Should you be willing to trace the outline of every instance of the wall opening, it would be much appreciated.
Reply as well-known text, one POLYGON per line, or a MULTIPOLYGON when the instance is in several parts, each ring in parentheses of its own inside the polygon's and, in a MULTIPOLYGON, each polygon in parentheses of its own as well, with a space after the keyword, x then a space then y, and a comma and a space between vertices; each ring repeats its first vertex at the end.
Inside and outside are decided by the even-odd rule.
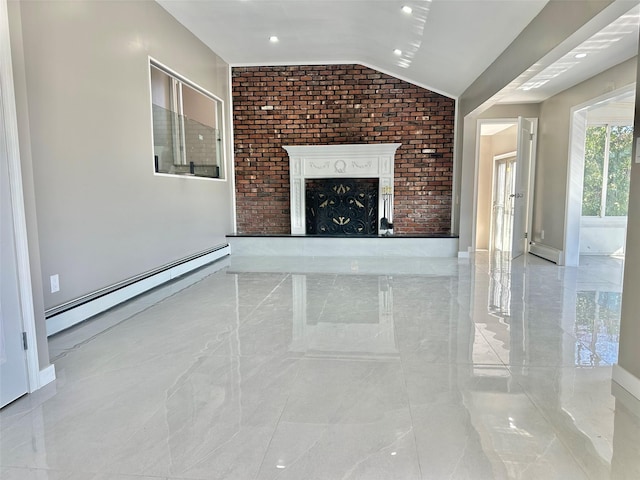
POLYGON ((565 265, 578 266, 580 255, 624 256, 626 237, 628 190, 631 162, 631 144, 633 136, 633 120, 635 105, 635 87, 630 86, 574 108, 572 118, 570 162, 568 175, 567 208, 565 223, 565 265))

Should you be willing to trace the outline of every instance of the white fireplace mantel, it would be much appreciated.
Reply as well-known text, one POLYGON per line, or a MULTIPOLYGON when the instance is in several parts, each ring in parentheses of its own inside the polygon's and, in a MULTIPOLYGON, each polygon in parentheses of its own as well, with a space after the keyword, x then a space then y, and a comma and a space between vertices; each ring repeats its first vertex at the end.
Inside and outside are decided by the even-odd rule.
MULTIPOLYGON (((396 151, 400 143, 389 144, 358 144, 334 145, 284 146, 289 155, 291 228, 291 234, 305 234, 305 185, 306 179, 317 178, 375 178, 379 179, 378 210, 378 226, 384 213, 384 198, 383 193, 390 196, 388 219, 393 219, 394 160, 396 151)), ((380 234, 386 233, 383 229, 380 234)))

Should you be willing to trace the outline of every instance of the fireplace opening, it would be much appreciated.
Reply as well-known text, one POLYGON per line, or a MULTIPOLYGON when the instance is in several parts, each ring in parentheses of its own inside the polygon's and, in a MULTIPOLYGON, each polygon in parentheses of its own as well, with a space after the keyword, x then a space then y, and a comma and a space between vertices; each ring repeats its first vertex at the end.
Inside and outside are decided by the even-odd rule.
POLYGON ((305 187, 306 210, 305 214, 306 226, 306 233, 312 235, 378 235, 378 178, 329 178, 327 179, 306 179, 305 187))

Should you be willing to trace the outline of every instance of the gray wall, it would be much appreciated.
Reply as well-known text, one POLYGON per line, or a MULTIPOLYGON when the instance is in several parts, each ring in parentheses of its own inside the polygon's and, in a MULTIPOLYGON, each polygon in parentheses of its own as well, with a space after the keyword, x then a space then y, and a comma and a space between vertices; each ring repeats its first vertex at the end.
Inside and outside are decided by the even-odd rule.
MULTIPOLYGON (((465 129, 462 155, 464 159, 463 166, 467 188, 473 192, 473 166, 475 161, 477 120, 481 118, 511 118, 521 116, 530 118, 539 117, 534 191, 533 198, 532 240, 563 251, 567 177, 569 158, 569 145, 571 122, 571 108, 580 105, 614 90, 619 89, 634 83, 636 79, 636 57, 606 71, 539 104, 497 105, 477 115, 470 115, 465 118, 465 129), (545 239, 541 238, 541 230, 545 230, 545 239)), ((460 251, 466 251, 471 245, 473 222, 460 224, 460 251)), ((473 218, 471 207, 467 206, 464 211, 473 218)), ((473 202, 473 194, 468 192, 469 198, 465 202, 473 202)))
POLYGON ((547 100, 540 105, 540 115, 538 133, 538 146, 536 168, 536 179, 534 197, 532 240, 563 251, 564 236, 565 206, 567 191, 567 180, 569 157, 569 146, 571 122, 571 108, 580 105, 614 90, 633 84, 636 79, 636 57, 606 71, 547 100), (545 239, 541 239, 541 230, 545 230, 545 239))
MULTIPOLYGON (((637 292, 637 288, 640 283, 640 164, 633 161, 631 171, 631 177, 625 261, 624 282, 620 331, 619 358, 618 364, 634 376, 640 381, 640 348, 638 348, 638 340, 640 336, 640 296, 637 292)), ((635 116, 634 139, 640 139, 640 83, 636 83, 635 116)), ((634 140, 633 153, 635 160, 637 141, 634 140)), ((640 61, 636 75, 640 78, 640 61)))
MULTIPOLYGON (((578 2, 569 2, 565 0, 550 0, 534 19, 494 62, 460 97, 460 115, 466 116, 484 103, 508 84, 550 52, 611 4, 614 0, 582 0, 578 2)), ((621 14, 633 6, 627 3, 615 10, 621 14)))
MULTIPOLYGON (((153 164, 148 55, 225 100, 226 125, 229 130, 229 66, 199 41, 155 2, 31 1, 11 4, 13 63, 23 63, 25 78, 16 78, 17 97, 24 99, 18 106, 22 143, 29 149, 32 161, 35 202, 45 308, 52 307, 128 278, 225 242, 225 235, 233 230, 231 181, 164 177, 153 175, 153 164), (49 294, 49 275, 60 274, 60 293, 49 294)), ((226 137, 227 163, 230 159, 230 139, 226 137)))
POLYGON ((551 0, 502 54, 497 58, 459 98, 458 106, 455 162, 457 166, 455 179, 454 204, 454 218, 458 219, 453 231, 459 233, 459 252, 467 252, 473 242, 474 212, 473 208, 474 198, 475 132, 475 121, 470 114, 478 115, 488 108, 487 102, 505 87, 527 70, 535 65, 543 58, 548 62, 555 60, 558 55, 554 50, 562 44, 570 46, 579 42, 571 37, 578 30, 591 31, 598 28, 588 22, 601 14, 613 20, 630 8, 630 3, 610 0, 585 0, 573 2, 562 0, 551 0))

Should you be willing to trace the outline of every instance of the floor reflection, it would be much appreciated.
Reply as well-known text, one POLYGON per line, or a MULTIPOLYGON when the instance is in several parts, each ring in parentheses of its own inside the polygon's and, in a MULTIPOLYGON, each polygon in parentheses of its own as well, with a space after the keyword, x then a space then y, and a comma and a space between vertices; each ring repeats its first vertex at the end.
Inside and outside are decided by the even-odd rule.
POLYGON ((292 315, 292 340, 289 351, 311 354, 335 354, 373 357, 380 356, 398 356, 398 350, 395 339, 392 276, 369 276, 353 275, 342 278, 328 275, 308 275, 292 274, 292 285, 293 308, 292 315))
POLYGON ((603 362, 610 365, 615 364, 618 358, 619 330, 621 310, 621 293, 608 291, 592 290, 594 291, 577 291, 576 296, 576 323, 575 334, 578 340, 576 348, 576 365, 582 365, 597 366, 603 362))
MULTIPOLYGON (((522 386, 527 395, 553 427, 550 433, 566 446, 590 478, 640 478, 640 450, 638 418, 610 395, 611 365, 617 363, 621 306, 622 263, 619 259, 585 258, 585 266, 578 269, 550 267, 531 256, 512 261, 500 252, 476 263, 472 283, 476 299, 487 298, 485 311, 477 304, 470 310, 478 330, 489 342, 513 375, 511 380, 522 386), (613 454, 619 437, 635 442, 630 449, 625 442, 620 444, 620 458, 613 454)), ((507 477, 519 478, 513 470, 507 477)), ((634 405, 638 401, 626 399, 634 405)))

